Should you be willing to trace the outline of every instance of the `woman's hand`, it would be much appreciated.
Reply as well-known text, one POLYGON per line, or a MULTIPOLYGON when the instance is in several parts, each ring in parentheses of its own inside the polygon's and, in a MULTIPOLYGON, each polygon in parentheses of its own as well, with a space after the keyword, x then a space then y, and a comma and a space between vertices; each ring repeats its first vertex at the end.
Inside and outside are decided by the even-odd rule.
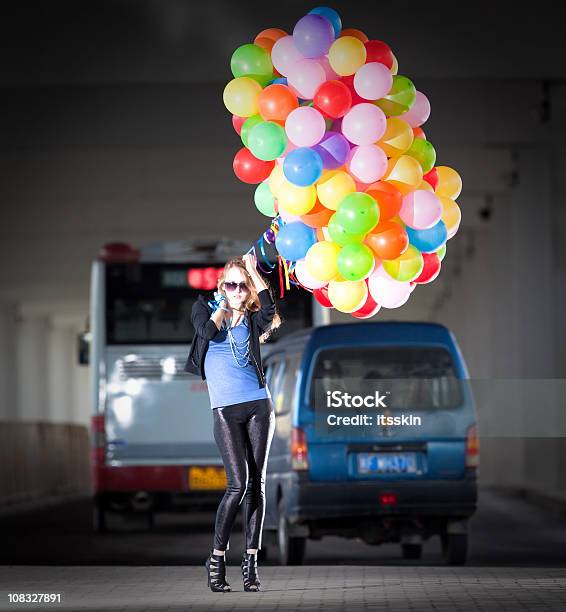
POLYGON ((254 253, 248 253, 243 255, 242 259, 245 265, 246 269, 252 278, 254 277, 254 274, 257 274, 257 259, 254 253))

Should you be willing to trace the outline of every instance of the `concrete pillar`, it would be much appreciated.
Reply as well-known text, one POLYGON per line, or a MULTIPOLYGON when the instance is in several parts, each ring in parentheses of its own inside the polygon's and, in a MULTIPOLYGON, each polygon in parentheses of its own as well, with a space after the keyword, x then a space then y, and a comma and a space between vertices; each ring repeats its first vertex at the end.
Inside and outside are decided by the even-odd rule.
POLYGON ((16 321, 17 313, 17 305, 13 302, 2 301, 0 304, 0 421, 12 421, 17 419, 17 385, 16 381, 17 375, 16 321))

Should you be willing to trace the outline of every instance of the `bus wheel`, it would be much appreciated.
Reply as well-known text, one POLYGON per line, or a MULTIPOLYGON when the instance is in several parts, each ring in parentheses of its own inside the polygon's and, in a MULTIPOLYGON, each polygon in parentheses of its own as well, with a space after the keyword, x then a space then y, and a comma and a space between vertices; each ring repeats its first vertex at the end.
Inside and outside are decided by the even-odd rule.
POLYGON ((280 499, 278 507, 278 530, 277 535, 279 547, 279 561, 280 565, 302 565, 304 559, 306 546, 306 538, 302 537, 289 537, 289 525, 285 516, 283 499, 280 499))
POLYGON ((94 531, 99 533, 103 533, 108 531, 107 518, 107 513, 100 500, 94 500, 93 505, 93 525, 94 531))

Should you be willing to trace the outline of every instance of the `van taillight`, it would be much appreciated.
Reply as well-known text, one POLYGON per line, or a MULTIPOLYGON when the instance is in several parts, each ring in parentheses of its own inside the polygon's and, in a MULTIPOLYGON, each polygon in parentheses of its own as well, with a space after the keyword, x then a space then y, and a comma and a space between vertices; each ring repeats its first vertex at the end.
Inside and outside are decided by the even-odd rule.
POLYGON ((291 433, 291 450, 292 468, 295 470, 308 470, 307 443, 304 431, 298 427, 293 427, 291 433))
POLYGON ((91 432, 92 436, 91 441, 91 450, 93 463, 98 464, 104 464, 106 448, 105 415, 97 415, 92 417, 91 422, 91 432))
POLYGON ((475 468, 479 467, 479 441, 477 424, 469 427, 467 434, 465 462, 466 467, 475 468))

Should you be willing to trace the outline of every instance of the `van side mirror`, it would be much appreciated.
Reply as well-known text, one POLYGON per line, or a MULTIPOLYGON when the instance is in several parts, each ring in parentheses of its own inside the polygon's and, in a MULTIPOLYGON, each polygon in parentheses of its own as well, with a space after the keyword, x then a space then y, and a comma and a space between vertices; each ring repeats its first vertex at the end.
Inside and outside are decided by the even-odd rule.
POLYGON ((91 332, 85 331, 81 332, 77 335, 77 346, 78 352, 77 356, 79 365, 89 365, 89 350, 91 338, 91 332))

